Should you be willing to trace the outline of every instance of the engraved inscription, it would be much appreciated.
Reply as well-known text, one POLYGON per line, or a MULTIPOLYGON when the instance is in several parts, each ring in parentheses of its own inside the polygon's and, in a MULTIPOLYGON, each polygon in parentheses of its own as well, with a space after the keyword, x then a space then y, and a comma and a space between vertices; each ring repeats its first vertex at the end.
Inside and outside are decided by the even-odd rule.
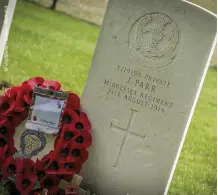
MULTIPOLYGON (((115 125, 111 122, 110 129, 115 130, 113 131, 123 132, 121 133, 125 132, 124 136, 122 140, 120 148, 115 162, 113 166, 114 168, 118 165, 119 161, 120 158, 124 147, 126 142, 129 135, 139 137, 143 139, 143 144, 144 142, 144 138, 145 140, 146 135, 140 135, 131 131, 132 126, 136 115, 138 111, 131 109, 131 114, 126 128, 119 127, 115 125)), ((153 152, 152 149, 151 151, 153 152)))
POLYGON ((132 26, 129 33, 129 48, 131 53, 136 60, 141 64, 147 67, 154 68, 158 68, 166 66, 172 63, 176 58, 179 52, 179 29, 177 25, 170 17, 165 14, 161 13, 150 13, 145 15, 136 21, 132 26))
POLYGON ((174 102, 166 98, 162 98, 159 92, 160 90, 164 90, 169 91, 171 85, 171 81, 167 79, 163 79, 160 77, 147 73, 142 72, 139 70, 133 69, 123 65, 117 65, 116 70, 123 79, 123 82, 119 81, 114 81, 110 79, 106 79, 103 81, 103 85, 106 90, 107 98, 109 97, 112 99, 118 99, 144 108, 149 111, 163 113, 167 112, 174 107, 174 102))

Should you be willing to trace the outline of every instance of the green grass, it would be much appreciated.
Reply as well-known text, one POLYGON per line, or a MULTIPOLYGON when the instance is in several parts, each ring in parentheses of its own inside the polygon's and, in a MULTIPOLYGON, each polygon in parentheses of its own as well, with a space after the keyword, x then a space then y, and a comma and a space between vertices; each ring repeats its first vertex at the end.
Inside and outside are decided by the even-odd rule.
POLYGON ((99 32, 99 28, 85 23, 79 20, 73 19, 69 16, 49 10, 41 8, 25 1, 18 1, 10 32, 8 45, 9 51, 9 59, 8 72, 4 72, 3 67, 1 68, 0 75, 0 79, 6 79, 13 84, 17 84, 26 79, 39 75, 48 79, 58 79, 62 84, 64 89, 68 90, 72 90, 77 94, 81 95, 89 69, 96 42, 99 32))
MULTIPOLYGON (((9 49, 9 71, 4 73, 3 66, 0 71, 0 80, 5 80, 10 82, 15 85, 31 77, 40 76, 50 79, 56 79, 60 81, 64 89, 73 91, 81 96, 88 72, 99 32, 99 28, 85 23, 60 13, 41 8, 33 4, 22 1, 18 1, 10 33, 8 45, 9 49)), ((210 69, 207 74, 206 80, 196 109, 193 118, 179 161, 169 193, 169 195, 216 195, 216 70, 210 69)))
POLYGON ((175 174, 170 190, 170 195, 216 195, 216 186, 217 182, 216 177, 217 154, 216 147, 216 85, 216 71, 213 69, 209 69, 203 87, 195 112, 193 116, 192 120, 182 152, 176 169, 175 174))

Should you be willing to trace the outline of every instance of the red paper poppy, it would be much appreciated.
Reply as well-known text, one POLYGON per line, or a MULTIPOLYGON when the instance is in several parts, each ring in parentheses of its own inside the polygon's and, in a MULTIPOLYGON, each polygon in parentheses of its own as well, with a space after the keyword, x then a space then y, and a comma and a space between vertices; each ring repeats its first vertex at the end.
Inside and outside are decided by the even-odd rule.
POLYGON ((15 111, 17 112, 21 112, 25 110, 25 109, 30 107, 32 104, 33 103, 32 96, 33 91, 30 85, 24 84, 24 85, 20 87, 19 93, 17 95, 16 100, 16 104, 15 111))
POLYGON ((80 108, 80 100, 78 96, 77 95, 73 93, 69 93, 68 99, 66 107, 69 109, 75 110, 79 110, 80 108))
POLYGON ((15 116, 9 116, 8 119, 12 124, 16 127, 20 125, 22 121, 20 120, 20 116, 19 116, 16 114, 13 115, 15 116))
POLYGON ((13 139, 9 141, 11 142, 8 143, 8 147, 6 152, 5 155, 6 157, 13 156, 16 151, 17 153, 17 150, 14 145, 14 140, 13 139))
POLYGON ((59 178, 64 180, 68 182, 71 182, 73 178, 73 175, 69 174, 65 175, 59 175, 59 178))
POLYGON ((4 136, 0 134, 0 158, 5 159, 5 154, 8 148, 8 142, 5 136, 4 136))
POLYGON ((59 169, 60 167, 59 162, 60 164, 60 159, 58 158, 59 159, 52 160, 49 165, 46 169, 46 173, 49 174, 55 175, 53 174, 57 175, 55 174, 60 174, 59 169))
POLYGON ((91 129, 91 124, 86 114, 82 112, 81 112, 79 116, 74 119, 76 120, 73 120, 71 124, 74 125, 77 130, 86 131, 90 131, 91 129))
POLYGON ((89 148, 87 147, 91 146, 92 142, 92 137, 90 133, 91 132, 83 131, 78 135, 74 137, 76 138, 71 139, 70 143, 68 144, 73 144, 79 146, 83 148, 89 148))
POLYGON ((69 161, 65 158, 64 162, 63 160, 57 162, 58 164, 58 169, 53 169, 53 170, 49 168, 50 169, 46 170, 46 173, 50 175, 70 175, 68 174, 72 175, 77 173, 81 170, 82 166, 83 163, 81 161, 77 160, 76 162, 75 158, 73 161, 69 161))
POLYGON ((48 195, 57 193, 58 189, 58 187, 60 180, 57 176, 53 175, 46 175, 40 182, 42 190, 43 189, 47 189, 48 191, 48 195))
MULTIPOLYGON (((29 113, 29 109, 28 108, 19 113, 20 119, 22 121, 23 121, 27 118, 29 113)), ((17 115, 19 114, 15 112, 14 114, 17 115)))
POLYGON ((57 153, 61 152, 60 151, 60 149, 67 147, 68 143, 72 140, 71 139, 78 137, 80 134, 80 132, 76 130, 74 126, 69 124, 66 124, 62 127, 60 136, 56 139, 58 141, 55 141, 55 146, 54 146, 57 153))
POLYGON ((1 169, 2 169, 2 172, 3 178, 7 179, 7 178, 12 176, 13 175, 17 173, 17 169, 18 161, 20 160, 16 159, 15 159, 11 156, 7 158, 4 163, 1 169))
MULTIPOLYGON (((58 156, 59 160, 60 161, 65 161, 67 156, 69 155, 69 151, 70 151, 68 147, 66 146, 62 148, 59 148, 57 149, 59 157, 58 156)), ((64 145, 66 145, 65 143, 64 145)))
POLYGON ((62 156, 58 156, 57 158, 52 160, 51 162, 50 160, 49 166, 47 166, 45 171, 47 175, 48 174, 53 175, 58 175, 62 174, 60 171, 60 165, 61 163, 66 161, 66 157, 62 156))
POLYGON ((39 159, 37 157, 37 159, 34 166, 34 171, 36 172, 38 170, 44 170, 44 167, 39 159))
POLYGON ((89 155, 88 151, 83 148, 83 146, 79 145, 81 146, 72 144, 68 147, 70 148, 68 156, 67 156, 66 160, 70 162, 74 162, 79 160, 80 161, 83 163, 87 160, 89 155))
POLYGON ((44 81, 44 79, 40 77, 35 77, 30 79, 26 82, 26 83, 31 86, 32 90, 33 89, 36 87, 40 87, 40 85, 43 85, 44 81))
POLYGON ((76 112, 70 109, 65 109, 62 121, 63 124, 69 124, 76 123, 74 121, 80 120, 79 119, 79 117, 76 112))
POLYGON ((37 159, 35 164, 34 171, 36 174, 39 181, 42 180, 45 176, 46 175, 45 170, 43 166, 39 160, 37 159))
POLYGON ((10 122, 9 120, 6 120, 4 123, 0 124, 0 134, 4 136, 8 139, 14 138, 13 137, 15 132, 15 128, 14 127, 10 122))
POLYGON ((28 81, 25 81, 21 83, 17 86, 20 87, 25 84, 28 84, 28 81))
POLYGON ((13 112, 13 115, 9 117, 10 122, 16 127, 20 125, 22 121, 23 121, 28 117, 29 109, 27 108, 25 109, 21 112, 13 112))
POLYGON ((6 137, 7 141, 7 149, 5 154, 7 154, 8 156, 8 154, 11 150, 13 153, 14 147, 14 141, 13 136, 12 138, 8 138, 8 140, 6 137), (10 150, 10 151, 9 151, 9 150, 10 150))
POLYGON ((61 84, 59 82, 52 80, 45 80, 43 84, 45 86, 49 89, 52 90, 59 91, 61 87, 61 84))
POLYGON ((57 159, 57 153, 53 150, 51 151, 41 159, 41 163, 44 168, 47 169, 50 165, 53 160, 57 159))
POLYGON ((61 163, 66 161, 66 159, 67 155, 66 157, 58 154, 57 155, 56 159, 51 160, 49 164, 46 168, 46 173, 49 174, 54 175, 58 175, 62 174, 60 171, 60 165, 61 163))
POLYGON ((33 173, 29 173, 27 174, 18 174, 15 181, 16 187, 19 192, 23 195, 28 195, 30 193, 34 186, 36 181, 37 181, 37 176, 33 173))
POLYGON ((34 171, 34 162, 30 159, 23 159, 21 160, 23 161, 19 162, 19 166, 17 172, 21 174, 26 174, 33 173, 34 171))
POLYGON ((3 115, 0 114, 0 124, 2 124, 4 123, 8 120, 7 116, 3 115))
MULTIPOLYGON (((4 161, 1 157, 0 160, 0 165, 1 169, 2 169, 4 162, 4 161)), ((2 176, 0 173, 0 181, 2 176)))
POLYGON ((13 99, 3 95, 0 95, 0 114, 5 115, 11 115, 11 114, 13 111, 15 107, 15 101, 13 99))
POLYGON ((6 96, 15 100, 20 89, 20 88, 16 86, 14 87, 13 87, 5 89, 5 94, 6 96))
POLYGON ((73 162, 65 161, 66 162, 62 162, 60 163, 59 172, 61 174, 67 174, 65 175, 70 174, 75 174, 79 173, 82 167, 82 162, 80 161, 73 162))
MULTIPOLYGON (((66 157, 68 156, 60 155, 59 153, 58 159, 59 165, 61 162, 65 162, 66 161, 66 157)), ((69 154, 69 153, 68 152, 68 154, 69 154)))

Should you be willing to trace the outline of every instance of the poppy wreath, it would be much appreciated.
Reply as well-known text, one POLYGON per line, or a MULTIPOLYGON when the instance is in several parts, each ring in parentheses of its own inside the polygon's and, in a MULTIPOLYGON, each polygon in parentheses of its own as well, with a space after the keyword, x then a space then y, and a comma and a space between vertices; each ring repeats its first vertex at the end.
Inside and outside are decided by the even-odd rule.
POLYGON ((69 94, 61 123, 61 127, 54 144, 54 149, 47 154, 40 160, 38 158, 35 163, 30 159, 17 157, 14 155, 17 151, 15 147, 13 138, 15 133, 16 127, 20 125, 28 116, 30 106, 33 105, 33 101, 32 97, 34 88, 37 87, 45 88, 56 91, 62 91, 60 83, 52 80, 45 80, 39 76, 28 80, 17 86, 5 89, 5 94, 0 96, 0 168, 1 166, 0 177, 1 182, 12 180, 18 192, 23 195, 37 195, 44 189, 48 190, 48 195, 55 195, 60 194, 61 189, 58 189, 58 185, 61 179, 68 181, 72 180, 74 174, 80 172, 83 164, 88 158, 87 148, 92 144, 92 138, 90 133, 91 125, 87 116, 85 113, 80 111, 80 99, 76 94, 70 93, 69 94))

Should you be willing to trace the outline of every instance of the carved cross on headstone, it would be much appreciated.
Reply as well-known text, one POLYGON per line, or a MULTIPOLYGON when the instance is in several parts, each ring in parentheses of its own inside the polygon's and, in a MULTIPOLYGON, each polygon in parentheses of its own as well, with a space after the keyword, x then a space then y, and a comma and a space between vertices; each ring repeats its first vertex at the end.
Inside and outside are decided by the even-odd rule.
POLYGON ((99 194, 106 195, 159 195, 167 194, 191 119, 204 80, 211 56, 211 50, 215 45, 215 38, 217 33, 216 24, 217 19, 215 15, 185 0, 127 0, 123 1, 115 0, 109 0, 104 21, 93 59, 86 86, 81 99, 81 105, 91 117, 93 144, 89 151, 91 156, 81 171, 84 183, 92 188, 99 194), (149 84, 155 86, 155 91, 148 92, 145 87, 149 84), (168 106, 168 102, 172 103, 172 106, 168 106), (111 119, 112 115, 117 118, 111 119), (108 81, 107 85, 104 80, 108 81))
POLYGON ((110 129, 112 129, 112 130, 124 133, 124 136, 122 140, 120 148, 118 154, 117 158, 113 166, 114 167, 116 167, 118 165, 120 157, 126 141, 129 135, 130 135, 142 138, 143 139, 147 136, 145 135, 140 135, 136 133, 132 132, 132 126, 134 122, 135 117, 138 111, 131 109, 131 114, 126 128, 119 127, 115 125, 111 122, 110 129))

